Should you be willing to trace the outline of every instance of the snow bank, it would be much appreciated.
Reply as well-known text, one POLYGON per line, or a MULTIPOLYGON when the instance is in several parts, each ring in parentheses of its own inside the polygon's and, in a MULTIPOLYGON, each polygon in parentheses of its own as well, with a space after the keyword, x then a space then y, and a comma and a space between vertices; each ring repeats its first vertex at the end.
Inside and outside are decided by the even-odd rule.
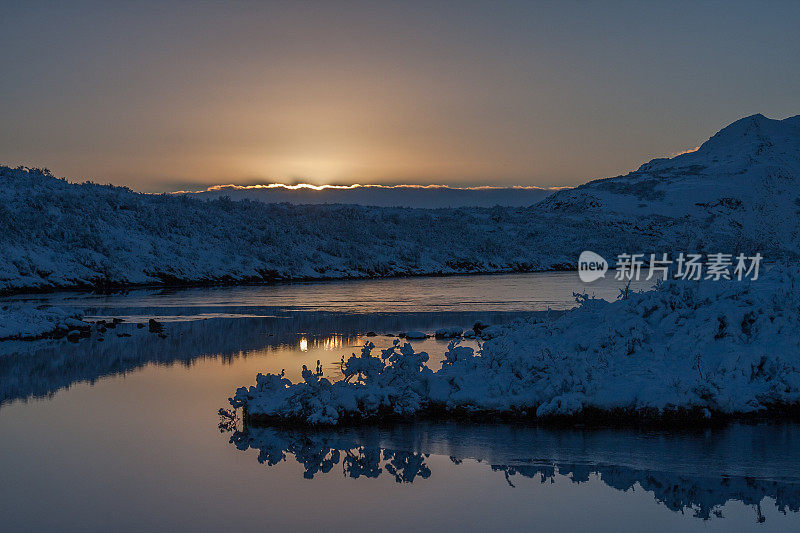
POLYGON ((695 150, 672 158, 654 159, 627 175, 595 180, 575 188, 555 193, 538 204, 543 211, 577 214, 606 223, 617 216, 621 223, 663 215, 665 219, 658 230, 671 242, 676 236, 671 226, 676 219, 687 217, 704 222, 702 232, 708 236, 723 234, 736 236, 739 242, 752 242, 760 249, 783 249, 795 254, 800 248, 800 220, 797 216, 800 192, 800 115, 780 120, 771 120, 759 114, 740 119, 721 130, 695 150))
POLYGON ((576 415, 589 409, 612 413, 663 415, 680 408, 707 416, 744 414, 800 404, 800 268, 778 266, 755 282, 670 281, 646 293, 633 294, 614 303, 578 295, 579 307, 556 318, 519 321, 502 328, 476 352, 453 341, 440 368, 435 372, 426 365, 428 355, 398 341, 375 357, 371 342, 341 365, 344 379, 335 383, 305 371, 304 382, 294 384, 279 374, 258 375, 255 386, 239 388, 230 402, 235 407, 245 407, 250 417, 314 424, 333 424, 347 420, 372 420, 437 412, 502 412, 528 416, 576 415))
POLYGON ((21 304, 11 304, 0 307, 0 341, 15 339, 34 339, 46 337, 57 337, 66 335, 70 330, 76 330, 88 328, 89 324, 80 320, 80 315, 58 307, 42 306, 37 307, 21 304))

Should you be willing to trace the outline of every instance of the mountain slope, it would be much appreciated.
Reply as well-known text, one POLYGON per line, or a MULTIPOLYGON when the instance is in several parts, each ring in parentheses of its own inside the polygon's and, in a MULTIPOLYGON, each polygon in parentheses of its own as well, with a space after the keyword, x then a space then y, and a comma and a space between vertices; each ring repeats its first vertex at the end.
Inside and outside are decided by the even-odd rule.
POLYGON ((673 218, 691 217, 705 222, 709 230, 763 243, 768 246, 798 250, 798 211, 800 207, 800 115, 782 120, 771 120, 759 114, 738 120, 720 131, 694 151, 668 159, 654 159, 627 175, 593 181, 576 188, 559 192, 541 202, 538 206, 547 212, 578 213, 626 218, 658 215, 673 218))

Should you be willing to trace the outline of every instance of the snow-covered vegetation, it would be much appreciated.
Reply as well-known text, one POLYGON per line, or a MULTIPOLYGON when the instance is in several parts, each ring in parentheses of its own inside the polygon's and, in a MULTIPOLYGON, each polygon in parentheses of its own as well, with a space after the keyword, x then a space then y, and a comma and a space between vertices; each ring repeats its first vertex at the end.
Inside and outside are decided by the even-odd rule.
POLYGON ((477 353, 453 340, 439 370, 427 367, 428 355, 399 342, 375 356, 372 343, 367 343, 359 354, 342 361, 342 380, 332 382, 304 368, 303 382, 293 383, 280 374, 258 374, 255 386, 239 388, 230 400, 232 407, 244 407, 251 419, 288 421, 303 424, 327 424, 444 413, 468 414, 497 412, 530 417, 570 416, 589 411, 612 415, 648 417, 742 415, 799 406, 800 398, 800 268, 776 267, 756 281, 669 281, 648 292, 630 294, 614 303, 578 295, 581 306, 554 319, 538 318, 514 322, 493 335, 477 353))
POLYGON ((161 283, 191 283, 336 278, 470 272, 522 271, 534 269, 552 269, 572 265, 585 242, 591 242, 597 251, 656 249, 661 241, 652 231, 642 227, 598 228, 596 223, 577 217, 550 216, 548 221, 533 208, 403 209, 337 205, 290 205, 221 199, 205 201, 185 196, 139 194, 123 188, 86 183, 77 186, 38 170, 0 168, 0 291, 161 283), (567 238, 552 239, 556 219, 567 238))
POLYGON ((43 305, 35 307, 21 304, 0 305, 0 314, 3 318, 0 322, 0 341, 17 339, 28 340, 50 337, 58 337, 66 335, 73 330, 82 330, 90 325, 83 321, 79 314, 61 308, 43 305))
POLYGON ((68 287, 173 283, 202 283, 539 270, 573 267, 579 253, 587 248, 610 258, 622 253, 695 252, 760 253, 769 261, 798 257, 800 193, 800 117, 774 121, 759 115, 738 121, 717 134, 695 152, 670 159, 651 161, 627 176, 592 182, 582 187, 557 193, 535 206, 443 209, 380 208, 349 205, 291 205, 221 199, 203 200, 185 195, 150 195, 93 183, 73 184, 36 169, 0 167, 0 292, 68 287))

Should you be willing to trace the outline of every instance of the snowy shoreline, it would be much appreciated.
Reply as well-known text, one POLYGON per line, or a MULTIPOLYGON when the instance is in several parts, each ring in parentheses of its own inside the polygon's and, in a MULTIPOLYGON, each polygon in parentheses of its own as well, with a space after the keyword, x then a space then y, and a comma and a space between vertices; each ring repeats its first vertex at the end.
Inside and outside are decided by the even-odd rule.
MULTIPOLYGON (((542 213, 533 208, 463 208, 429 209, 387 208, 351 205, 305 205, 271 204, 250 201, 202 200, 185 196, 141 194, 121 187, 69 183, 38 169, 0 167, 0 229, 0 293, 34 292, 70 288, 108 289, 126 287, 228 284, 285 280, 317 280, 555 270, 572 266, 579 252, 580 235, 600 253, 610 254, 623 245, 628 249, 655 251, 658 240, 647 221, 620 230, 609 225, 599 232, 596 222, 576 217, 542 213), (554 219, 570 238, 570 244, 552 241, 554 219)), ((699 234, 693 222, 679 223, 684 234, 699 234)))
POLYGON ((232 407, 245 409, 248 420, 255 423, 283 423, 305 425, 335 425, 339 423, 371 423, 415 417, 503 417, 545 420, 708 423, 737 418, 795 418, 800 411, 800 268, 777 267, 755 282, 668 282, 651 291, 633 294, 613 303, 578 295, 580 306, 555 318, 521 320, 503 327, 485 342, 478 353, 453 341, 439 370, 428 368, 428 355, 399 342, 375 356, 371 343, 342 363, 343 380, 332 382, 305 368, 302 382, 294 383, 279 374, 258 374, 255 386, 239 388, 230 400, 232 407))
POLYGON ((0 305, 0 313, 2 317, 0 324, 0 342, 12 340, 36 340, 48 338, 58 338, 67 337, 73 334, 78 335, 87 331, 91 325, 83 320, 79 314, 58 307, 22 305, 16 304, 0 305))
MULTIPOLYGON (((459 423, 470 424, 505 423, 534 428, 552 429, 577 427, 589 429, 620 428, 685 429, 697 428, 724 427, 733 423, 753 424, 783 422, 800 422, 800 401, 792 404, 771 406, 757 413, 732 413, 696 407, 689 408, 649 409, 620 408, 610 409, 584 408, 578 413, 537 416, 532 412, 477 410, 462 408, 450 408, 443 404, 432 404, 410 416, 399 415, 388 409, 370 418, 346 418, 337 422, 335 426, 344 428, 377 427, 392 427, 397 424, 416 423, 459 423)), ((329 427, 329 424, 310 424, 305 421, 258 413, 252 414, 243 409, 242 414, 243 423, 249 428, 277 428, 296 429, 329 427)))
POLYGON ((254 287, 287 284, 296 284, 391 279, 482 276, 510 274, 529 274, 559 272, 578 272, 575 263, 554 264, 549 268, 540 269, 514 268, 475 271, 433 272, 407 273, 403 272, 384 275, 354 275, 334 277, 292 277, 265 279, 259 278, 236 280, 221 279, 217 280, 177 280, 161 282, 129 283, 109 283, 99 280, 95 283, 82 283, 71 285, 54 285, 23 287, 7 289, 0 289, 0 303, 2 298, 23 295, 39 295, 63 292, 73 293, 116 292, 143 289, 180 289, 232 287, 254 287))

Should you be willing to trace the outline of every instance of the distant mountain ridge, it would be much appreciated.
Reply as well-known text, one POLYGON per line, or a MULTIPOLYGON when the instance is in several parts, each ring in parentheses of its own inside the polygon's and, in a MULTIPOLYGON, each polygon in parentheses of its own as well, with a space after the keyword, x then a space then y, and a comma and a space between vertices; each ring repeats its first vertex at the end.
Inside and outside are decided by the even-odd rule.
POLYGON ((233 200, 247 199, 270 203, 286 202, 296 204, 353 204, 367 206, 390 207, 440 208, 509 206, 514 207, 530 206, 537 203, 554 192, 554 189, 522 186, 512 187, 454 187, 442 185, 428 186, 406 185, 361 185, 341 187, 289 186, 277 184, 263 186, 247 186, 225 185, 211 187, 203 191, 190 192, 187 194, 203 198, 218 198, 226 196, 233 200))

